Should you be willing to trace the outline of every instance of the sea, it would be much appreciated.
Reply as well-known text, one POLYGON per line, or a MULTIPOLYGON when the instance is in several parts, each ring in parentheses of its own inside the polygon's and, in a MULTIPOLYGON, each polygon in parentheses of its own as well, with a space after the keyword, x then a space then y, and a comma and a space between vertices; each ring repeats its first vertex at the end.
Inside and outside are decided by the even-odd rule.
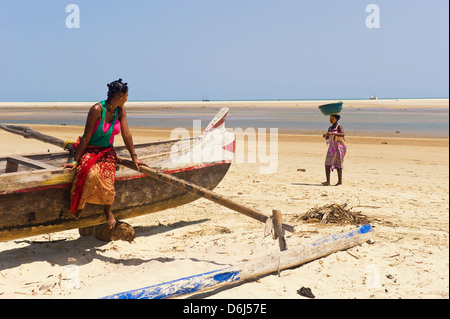
MULTIPOLYGON (((367 108, 344 108, 339 122, 344 129, 347 136, 421 137, 426 138, 449 138, 449 109, 428 108, 414 109, 367 108)), ((279 132, 290 132, 302 134, 322 134, 329 126, 329 116, 325 116, 317 108, 245 107, 231 107, 227 116, 226 127, 231 129, 236 128, 244 129, 273 128, 278 128, 279 132)), ((220 108, 216 107, 157 107, 145 106, 127 108, 127 118, 129 127, 173 128, 191 128, 195 125, 200 125, 204 129, 220 108)), ((32 108, 20 107, 0 109, 0 123, 9 124, 82 125, 86 123, 87 109, 82 107, 70 108, 32 108)))

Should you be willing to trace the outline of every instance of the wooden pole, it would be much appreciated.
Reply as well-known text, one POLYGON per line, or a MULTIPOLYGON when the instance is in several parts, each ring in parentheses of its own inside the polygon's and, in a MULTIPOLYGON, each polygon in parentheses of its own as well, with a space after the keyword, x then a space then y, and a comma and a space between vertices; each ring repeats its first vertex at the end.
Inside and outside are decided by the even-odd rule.
POLYGON ((284 251, 288 249, 287 244, 287 242, 285 236, 285 232, 282 226, 282 215, 280 210, 273 210, 273 215, 274 235, 274 239, 278 238, 279 242, 279 246, 281 251, 284 251))
POLYGON ((341 233, 320 239, 293 249, 280 252, 259 258, 253 261, 240 263, 234 266, 206 273, 196 275, 140 289, 124 292, 103 297, 103 299, 163 299, 177 297, 196 293, 203 292, 241 281, 266 275, 281 270, 297 266, 304 263, 326 256, 337 251, 347 249, 365 242, 370 239, 373 233, 372 229, 370 225, 365 225, 353 230, 345 233, 341 233))
MULTIPOLYGON (((174 176, 152 168, 146 166, 140 165, 140 172, 141 172, 150 177, 187 191, 191 193, 212 201, 233 210, 264 223, 265 223, 270 216, 268 216, 252 208, 240 204, 226 197, 207 189, 174 176)), ((129 168, 137 170, 135 164, 131 161, 120 158, 118 163, 129 168)), ((294 232, 294 226, 282 223, 282 228, 290 232, 294 232)))
MULTIPOLYGON (((63 140, 47 135, 43 134, 32 129, 26 126, 10 125, 0 124, 0 128, 11 133, 23 136, 23 137, 28 139, 31 138, 50 144, 63 148, 64 148, 65 143, 63 140)), ((75 155, 75 150, 72 144, 68 144, 65 148, 69 151, 71 155, 75 155)))

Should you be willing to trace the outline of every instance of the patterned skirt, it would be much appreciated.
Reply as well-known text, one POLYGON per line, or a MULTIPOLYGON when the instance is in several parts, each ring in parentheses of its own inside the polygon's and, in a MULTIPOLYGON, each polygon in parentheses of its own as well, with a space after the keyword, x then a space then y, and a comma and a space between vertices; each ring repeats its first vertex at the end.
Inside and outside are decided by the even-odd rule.
POLYGON ((105 205, 109 205, 113 204, 115 196, 115 191, 114 187, 116 168, 118 158, 114 147, 104 148, 95 148, 87 149, 81 159, 77 168, 77 174, 73 182, 71 190, 71 207, 70 212, 74 214, 79 210, 84 209, 86 203, 105 205))
POLYGON ((335 168, 339 169, 343 169, 343 166, 344 158, 346 154, 347 148, 346 143, 341 139, 339 138, 335 140, 330 139, 330 142, 328 150, 325 161, 325 166, 331 168, 331 170, 334 170, 335 168))

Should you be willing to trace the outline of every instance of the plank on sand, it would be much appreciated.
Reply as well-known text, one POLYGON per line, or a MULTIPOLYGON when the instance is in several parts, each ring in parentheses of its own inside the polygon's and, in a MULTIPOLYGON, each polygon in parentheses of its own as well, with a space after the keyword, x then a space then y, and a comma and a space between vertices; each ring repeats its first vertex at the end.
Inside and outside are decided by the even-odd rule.
POLYGON ((148 287, 106 296, 102 299, 162 299, 171 298, 196 293, 203 292, 240 281, 265 275, 302 264, 317 259, 335 252, 349 248, 365 242, 370 239, 373 233, 371 225, 365 225, 359 227, 354 230, 329 236, 295 248, 283 251, 260 258, 253 261, 245 262, 227 268, 188 277, 148 287))

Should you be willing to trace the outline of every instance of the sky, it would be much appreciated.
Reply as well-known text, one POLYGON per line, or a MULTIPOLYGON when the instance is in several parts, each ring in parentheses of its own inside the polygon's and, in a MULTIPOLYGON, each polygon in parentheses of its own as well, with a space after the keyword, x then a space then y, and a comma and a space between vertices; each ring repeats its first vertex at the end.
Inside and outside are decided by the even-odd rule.
POLYGON ((335 99, 368 98, 373 95, 383 98, 428 98, 449 96, 449 2, 445 0, 308 0, 66 0, 0 0, 0 101, 96 101, 106 98, 107 83, 121 78, 129 84, 129 101, 162 100, 218 100, 335 99), (79 28, 72 27, 76 12, 66 9, 72 3, 79 8, 79 28), (374 3, 379 9, 378 14, 365 8, 374 3))

